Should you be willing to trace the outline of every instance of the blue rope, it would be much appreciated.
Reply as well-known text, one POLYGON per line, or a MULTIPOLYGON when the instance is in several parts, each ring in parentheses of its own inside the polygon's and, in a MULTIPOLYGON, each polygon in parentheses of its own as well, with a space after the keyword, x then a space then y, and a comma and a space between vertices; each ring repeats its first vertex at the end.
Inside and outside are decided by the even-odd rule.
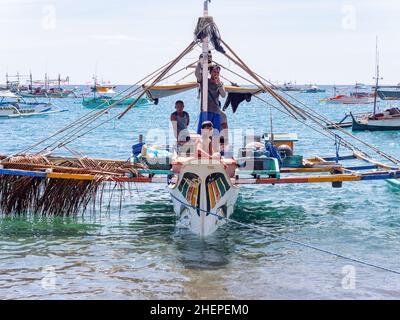
POLYGON ((195 209, 206 213, 216 217, 236 224, 256 231, 265 235, 269 236, 283 240, 305 247, 328 254, 347 260, 355 262, 360 264, 389 272, 400 275, 400 271, 395 270, 382 266, 371 263, 361 260, 347 256, 325 249, 317 247, 313 245, 304 243, 297 240, 274 234, 252 224, 248 224, 244 223, 225 217, 219 215, 197 207, 188 204, 183 202, 173 195, 171 193, 171 196, 186 207, 195 209))
POLYGON ((339 161, 339 156, 340 158, 339 154, 340 148, 342 137, 336 134, 335 135, 335 141, 336 157, 336 163, 340 162, 339 161))

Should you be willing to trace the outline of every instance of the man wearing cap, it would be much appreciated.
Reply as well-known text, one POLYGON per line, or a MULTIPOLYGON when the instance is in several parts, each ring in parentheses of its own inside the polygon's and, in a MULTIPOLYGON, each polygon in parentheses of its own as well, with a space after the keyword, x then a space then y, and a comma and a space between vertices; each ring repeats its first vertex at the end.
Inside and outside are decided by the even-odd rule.
MULTIPOLYGON (((205 119, 201 117, 200 119, 201 123, 205 120, 209 120, 213 122, 214 128, 220 131, 228 128, 227 119, 226 115, 221 109, 219 97, 225 97, 226 93, 223 82, 221 82, 220 77, 220 67, 216 65, 213 65, 209 67, 211 77, 208 80, 208 97, 207 110, 208 114, 205 119)), ((195 74, 198 82, 202 88, 202 67, 200 61, 196 68, 195 74)), ((201 106, 201 112, 205 112, 202 105, 201 106)))

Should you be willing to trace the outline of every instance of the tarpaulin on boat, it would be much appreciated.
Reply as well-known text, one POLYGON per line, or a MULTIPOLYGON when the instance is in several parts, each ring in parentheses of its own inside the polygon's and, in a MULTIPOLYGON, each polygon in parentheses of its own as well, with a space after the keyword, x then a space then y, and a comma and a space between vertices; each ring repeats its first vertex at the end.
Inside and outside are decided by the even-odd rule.
MULTIPOLYGON (((198 82, 190 82, 188 83, 177 84, 167 85, 158 85, 150 87, 143 87, 148 90, 146 93, 149 100, 153 102, 158 103, 158 99, 163 98, 181 93, 187 91, 198 88, 198 82)), ((225 90, 228 94, 234 93, 239 95, 244 94, 249 95, 259 93, 261 90, 257 88, 253 87, 228 86, 225 86, 225 90)))
POLYGON ((149 100, 153 101, 157 103, 159 98, 162 98, 170 96, 184 92, 192 89, 197 88, 198 85, 197 82, 192 82, 188 83, 171 85, 158 85, 150 87, 146 93, 149 100))

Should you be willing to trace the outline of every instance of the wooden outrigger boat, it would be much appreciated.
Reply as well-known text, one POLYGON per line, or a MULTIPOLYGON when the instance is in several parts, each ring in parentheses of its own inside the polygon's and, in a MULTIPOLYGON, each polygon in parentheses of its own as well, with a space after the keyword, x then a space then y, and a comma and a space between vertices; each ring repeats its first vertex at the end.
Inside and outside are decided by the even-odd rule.
POLYGON ((362 131, 366 130, 371 131, 381 131, 400 130, 400 108, 393 107, 379 112, 377 110, 377 98, 379 95, 379 80, 381 79, 379 73, 379 59, 378 46, 376 43, 376 73, 374 78, 376 81, 374 88, 375 90, 373 95, 374 99, 373 100, 374 106, 372 112, 357 114, 351 113, 345 116, 337 125, 341 127, 352 127, 352 131, 362 131), (352 122, 345 122, 345 120, 350 117, 352 122))
POLYGON ((374 131, 379 131, 400 130, 400 109, 393 107, 388 109, 381 112, 377 112, 377 97, 380 96, 378 89, 379 87, 379 80, 381 80, 379 73, 379 63, 378 40, 376 46, 376 73, 374 78, 376 81, 375 85, 374 100, 374 107, 372 113, 361 117, 356 117, 351 114, 352 120, 352 131, 361 131, 365 130, 374 131))
MULTIPOLYGON (((87 114, 52 135, 53 140, 44 139, 14 155, 0 157, 0 210, 5 214, 20 213, 30 211, 42 214, 73 214, 86 209, 90 203, 96 204, 97 194, 102 192, 101 184, 108 183, 119 185, 125 183, 166 183, 178 221, 194 233, 202 237, 212 234, 223 224, 228 221, 233 212, 241 184, 271 185, 280 184, 330 183, 335 188, 342 187, 343 182, 358 182, 372 180, 400 179, 400 160, 361 140, 345 130, 336 127, 343 135, 326 128, 328 119, 295 99, 298 105, 288 100, 274 89, 272 84, 249 68, 220 36, 212 17, 208 16, 208 0, 204 4, 204 16, 199 18, 194 41, 174 60, 133 85, 133 89, 119 100, 127 99, 135 94, 137 99, 116 117, 120 119, 146 94, 155 100, 170 94, 196 88, 198 83, 184 86, 161 87, 159 82, 165 79, 178 62, 196 46, 201 45, 204 58, 200 59, 202 70, 202 90, 207 93, 208 79, 208 54, 211 42, 214 48, 246 73, 252 86, 240 88, 234 86, 229 90, 249 95, 318 132, 335 142, 335 155, 331 157, 318 157, 306 158, 293 152, 297 138, 295 134, 271 132, 244 138, 243 146, 234 157, 226 144, 218 155, 203 156, 198 153, 199 142, 205 137, 191 133, 188 140, 173 147, 147 144, 141 139, 133 146, 131 159, 127 161, 93 159, 76 155, 72 158, 53 156, 54 152, 93 130, 90 126, 109 110, 117 105, 117 101, 103 109, 90 110, 87 114), (385 162, 376 160, 352 143, 351 138, 381 157, 385 162), (268 93, 278 104, 273 104, 259 96, 260 92, 268 93), (345 160, 360 160, 361 165, 344 165, 345 160), (339 152, 341 146, 351 151, 343 156, 339 152)), ((202 94, 203 112, 207 109, 207 96, 202 94)), ((112 117, 94 126, 95 128, 116 118, 112 117)))
POLYGON ((37 101, 33 102, 29 102, 25 101, 22 97, 13 93, 8 90, 0 90, 0 118, 17 118, 24 117, 39 116, 51 114, 66 111, 53 106, 50 102, 39 102, 37 101))
MULTIPOLYGON (((37 80, 33 80, 31 72, 28 81, 29 85, 27 86, 19 86, 19 79, 16 86, 13 86, 15 90, 21 97, 28 98, 73 98, 77 96, 74 90, 68 89, 61 87, 61 84, 69 84, 69 78, 68 76, 63 80, 59 74, 57 79, 51 79, 45 74, 45 81, 37 80)), ((8 74, 7 76, 7 84, 8 82, 8 74)))
POLYGON ((115 93, 114 89, 116 88, 116 85, 112 85, 109 83, 105 83, 103 80, 100 84, 97 80, 97 76, 93 76, 94 84, 91 88, 90 86, 91 91, 95 93, 106 94, 110 94, 115 93))
POLYGON ((111 95, 112 93, 116 93, 112 90, 116 87, 115 86, 99 85, 95 76, 94 79, 94 85, 90 88, 94 96, 88 97, 82 96, 82 105, 87 108, 94 109, 102 109, 106 108, 111 105, 118 107, 122 107, 126 108, 134 104, 134 106, 142 106, 149 105, 149 101, 145 98, 141 98, 137 100, 133 97, 121 99, 119 94, 111 95))
POLYGON ((135 102, 135 106, 142 106, 149 105, 149 101, 145 98, 141 98, 140 100, 136 101, 135 100, 137 99, 133 98, 125 99, 122 101, 116 97, 114 97, 107 95, 94 96, 90 98, 88 98, 82 97, 82 104, 84 107, 92 109, 105 108, 116 103, 117 108, 118 107, 127 107, 133 103, 135 102))

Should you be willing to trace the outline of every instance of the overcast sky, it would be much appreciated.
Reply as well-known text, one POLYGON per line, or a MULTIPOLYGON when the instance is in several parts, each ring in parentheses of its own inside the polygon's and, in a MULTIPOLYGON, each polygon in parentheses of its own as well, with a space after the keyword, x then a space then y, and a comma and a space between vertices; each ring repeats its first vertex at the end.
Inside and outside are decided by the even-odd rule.
MULTIPOLYGON (((193 38, 193 32, 198 18, 202 13, 202 0, 107 0, 0 0, 0 38, 3 42, 0 57, 0 83, 5 81, 5 73, 27 73, 31 70, 35 78, 41 78, 46 71, 55 78, 58 73, 70 76, 72 83, 87 83, 96 71, 99 77, 117 84, 127 84, 132 83, 176 56, 193 38)), ((400 0, 243 0, 211 0, 210 13, 214 18, 224 39, 259 73, 274 81, 294 81, 298 83, 349 84, 356 82, 372 83, 375 65, 375 37, 379 36, 381 74, 384 83, 393 84, 400 82, 400 0)), ((199 54, 193 53, 192 58, 199 54)))

